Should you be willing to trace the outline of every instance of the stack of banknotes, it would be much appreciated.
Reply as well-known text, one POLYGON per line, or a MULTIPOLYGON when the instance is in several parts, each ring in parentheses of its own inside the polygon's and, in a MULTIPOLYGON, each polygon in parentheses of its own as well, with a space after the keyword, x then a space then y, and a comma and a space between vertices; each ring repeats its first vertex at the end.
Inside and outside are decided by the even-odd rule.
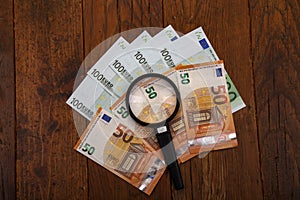
POLYGON ((146 73, 158 73, 163 74, 173 81, 178 88, 180 95, 181 103, 179 111, 169 124, 171 131, 178 161, 182 163, 198 155, 204 155, 213 150, 231 148, 237 146, 237 140, 232 113, 242 109, 245 105, 235 86, 224 68, 224 63, 218 57, 202 28, 200 27, 180 37, 172 26, 168 26, 152 37, 146 30, 139 35, 129 44, 123 37, 119 37, 116 41, 98 61, 91 67, 86 76, 67 101, 66 103, 90 122, 80 139, 74 148, 81 153, 147 194, 150 194, 166 169, 165 162, 152 128, 141 126, 130 117, 125 101, 126 90, 134 79, 146 73))

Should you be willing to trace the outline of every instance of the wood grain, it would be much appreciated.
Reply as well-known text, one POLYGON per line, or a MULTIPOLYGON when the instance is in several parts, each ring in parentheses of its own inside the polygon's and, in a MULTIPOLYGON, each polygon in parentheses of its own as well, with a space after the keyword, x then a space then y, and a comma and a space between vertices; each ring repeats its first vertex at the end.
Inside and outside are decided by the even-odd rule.
POLYGON ((300 56, 300 47, 299 43, 300 25, 299 19, 300 11, 300 6, 299 1, 293 0, 285 1, 251 1, 250 7, 252 18, 252 41, 254 74, 257 108, 257 116, 262 175, 264 198, 269 199, 300 199, 300 142, 299 128, 300 126, 299 94, 300 88, 300 70, 299 66, 300 56))
POLYGON ((6 200, 11 199, 15 199, 15 176, 15 139, 15 92, 14 59, 14 43, 13 20, 13 2, 12 0, 4 2, 0 1, 0 36, 1 40, 0 45, 0 114, 0 199, 6 200))
POLYGON ((88 193, 86 160, 72 149, 78 137, 74 126, 70 109, 66 106, 65 101, 71 93, 77 66, 81 63, 83 55, 82 36, 82 12, 81 1, 21 1, 15 0, 15 42, 16 72, 16 82, 17 144, 17 158, 16 162, 17 184, 17 199, 71 199, 87 198, 88 193))
MULTIPOLYGON (((95 51, 92 56, 92 60, 86 67, 87 71, 97 59, 107 50, 114 40, 109 40, 104 44, 99 47, 96 46, 98 45, 108 38, 118 33, 120 29, 118 25, 118 1, 88 1, 84 1, 83 8, 83 18, 84 36, 84 43, 85 55, 87 56, 90 51, 97 47, 95 51)), ((100 166, 92 161, 88 161, 89 186, 89 191, 88 195, 90 199, 121 199, 120 195, 123 195, 123 190, 127 189, 128 185, 123 181, 100 166)))
MULTIPOLYGON (((163 17, 164 15, 163 21, 165 26, 171 24, 175 30, 180 32, 181 33, 186 33, 191 30, 189 25, 185 25, 187 20, 186 16, 189 16, 191 11, 190 6, 190 2, 186 3, 186 5, 184 1, 176 0, 177 1, 164 0, 163 3, 164 10, 162 11, 164 12, 163 17)), ((174 187, 172 187, 172 199, 192 199, 193 195, 193 187, 192 183, 193 175, 191 167, 191 161, 187 161, 186 163, 180 165, 181 173, 183 178, 184 184, 184 189, 179 191, 176 191, 174 187)))
MULTIPOLYGON (((171 5, 171 9, 165 9, 165 18, 166 23, 171 23, 179 31, 191 30, 196 28, 202 26, 220 58, 224 60, 226 69, 239 90, 248 107, 234 114, 234 119, 238 136, 239 146, 235 149, 213 152, 203 159, 195 158, 190 161, 190 171, 187 171, 184 177, 191 177, 191 189, 185 192, 189 194, 185 199, 190 199, 190 195, 195 199, 239 199, 243 196, 247 199, 261 199, 262 193, 260 177, 260 168, 256 130, 255 112, 254 89, 252 83, 253 78, 251 64, 251 55, 249 29, 250 31, 250 17, 248 11, 248 1, 232 1, 228 0, 222 1, 208 1, 189 1, 189 3, 182 1, 165 1, 165 5, 171 5), (247 77, 241 78, 241 74, 247 74, 247 77)), ((174 199, 183 199, 181 192, 172 191, 174 199)))
MULTIPOLYGON (((145 26, 161 26, 162 22, 161 20, 154 22, 148 21, 154 14, 149 11, 155 10, 155 20, 156 19, 162 19, 162 4, 155 2, 153 4, 148 1, 104 1, 106 2, 98 1, 85 1, 84 4, 83 14, 84 18, 84 31, 85 39, 84 41, 86 54, 99 44, 111 36, 120 32, 126 31, 133 28, 145 26), (141 9, 147 9, 147 12, 141 12, 141 9)), ((97 164, 89 160, 89 198, 94 199, 140 199, 149 198, 148 196, 144 194, 114 175, 108 172, 97 164)), ((170 199, 170 190, 166 190, 166 188, 170 188, 168 173, 162 179, 158 185, 162 185, 156 188, 150 198, 155 199, 159 198, 170 199)), ((132 41, 137 35, 136 33, 132 35, 128 34, 123 35, 128 41, 132 41)), ((107 45, 104 45, 106 49, 112 44, 115 38, 110 41, 106 41, 107 45)), ((95 50, 101 54, 102 50, 95 50)))
MULTIPOLYGON (((213 0, 159 0, 155 1, 147 0, 95 0, 35 1, 9 0, 0 2, 0 94, 0 199, 167 199, 300 199, 300 137, 299 133, 300 123, 300 76, 300 20, 300 4, 298 0, 225 0, 221 1, 213 0), (235 113, 234 117, 239 144, 238 148, 212 152, 203 159, 195 158, 181 165, 185 188, 179 192, 174 189, 167 170, 151 195, 147 196, 100 166, 74 151, 73 147, 81 131, 77 132, 74 126, 74 120, 80 120, 81 130, 88 124, 82 117, 74 115, 65 102, 72 92, 73 84, 79 67, 85 57, 92 51, 92 58, 83 63, 79 79, 83 78, 86 72, 92 65, 109 47, 116 38, 111 38, 100 48, 94 49, 97 45, 114 35, 134 28, 147 27, 163 27, 170 24, 179 32, 186 33, 198 27, 202 26, 219 56, 225 63, 225 67, 247 105, 245 109, 235 113)), ((125 32, 123 36, 130 42, 137 36, 125 32)))

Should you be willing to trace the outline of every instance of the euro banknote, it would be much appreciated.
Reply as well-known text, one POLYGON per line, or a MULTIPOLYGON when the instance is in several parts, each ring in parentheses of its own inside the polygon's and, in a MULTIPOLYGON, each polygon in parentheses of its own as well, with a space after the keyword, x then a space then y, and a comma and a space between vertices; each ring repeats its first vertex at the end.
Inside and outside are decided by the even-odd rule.
MULTIPOLYGON (((179 39, 168 45, 164 47, 162 45, 161 55, 164 65, 168 65, 170 62, 174 63, 174 66, 180 64, 194 64, 215 61, 220 60, 216 53, 201 26, 183 36, 179 39)), ((225 70, 225 74, 227 82, 227 87, 229 92, 231 107, 232 105, 232 111, 233 113, 245 107, 245 104, 242 99, 234 84, 229 76, 225 70)))
MULTIPOLYGON (((88 75, 76 89, 67 101, 67 104, 82 115, 87 119, 90 120, 99 107, 104 107, 107 111, 119 96, 120 97, 125 92, 133 78, 146 72, 142 67, 136 67, 136 63, 131 58, 131 66, 135 66, 136 75, 131 75, 135 73, 128 73, 129 69, 125 69, 118 59, 112 60, 120 55, 124 55, 128 51, 130 44, 121 36, 100 59, 96 63, 89 71, 88 75)), ((176 33, 173 28, 170 26, 155 35, 155 41, 162 43, 174 41, 176 39, 170 37, 176 33)), ((150 34, 146 31, 144 31, 132 42, 131 49, 134 49, 144 45, 152 39, 150 34)))
POLYGON ((121 122, 125 124, 132 130, 136 133, 137 137, 143 138, 153 149, 158 150, 160 149, 158 142, 154 133, 154 132, 153 128, 145 126, 143 126, 137 123, 130 115, 125 102, 125 94, 117 100, 110 108, 113 114, 117 117, 118 117, 121 122))
POLYGON ((172 65, 164 65, 159 54, 158 53, 160 50, 161 46, 167 46, 180 38, 180 37, 176 31, 175 31, 171 25, 169 25, 159 33, 154 36, 147 44, 132 51, 128 53, 138 65, 145 69, 148 73, 154 72, 155 73, 163 73, 172 67, 174 66, 172 65))
POLYGON ((159 157, 157 152, 152 149, 142 138, 136 137, 134 133, 129 128, 110 113, 101 108, 99 108, 96 114, 74 148, 76 150, 85 156, 89 158, 124 180, 145 193, 150 195, 165 170, 165 164, 159 157))
MULTIPOLYGON (((86 119, 91 120, 97 110, 100 106, 108 110, 112 102, 116 101, 116 96, 108 89, 113 83, 109 81, 101 73, 98 77, 102 78, 102 84, 94 80, 94 79, 87 75, 80 84, 75 90, 69 98, 66 103, 70 106, 76 111, 86 118, 86 119), (105 88, 103 84, 107 85, 105 88)), ((100 66, 107 64, 108 61, 111 56, 116 55, 124 51, 128 48, 129 44, 123 37, 120 37, 110 48, 96 63, 95 65, 100 66)))
POLYGON ((147 40, 147 42, 142 45, 133 43, 134 44, 129 46, 124 52, 118 54, 114 54, 114 56, 110 56, 110 60, 107 64, 95 65, 86 73, 91 77, 97 82, 104 85, 107 89, 115 95, 119 97, 126 92, 126 90, 131 82, 137 77, 145 73, 152 72, 161 72, 151 67, 147 60, 140 54, 139 49, 152 46, 148 45, 153 41, 159 42, 161 44, 168 43, 175 40, 166 36, 170 34, 169 31, 171 31, 173 35, 177 34, 175 30, 170 26, 168 26, 157 34, 153 39, 147 40))
MULTIPOLYGON (((117 100, 117 96, 112 92, 109 86, 113 84, 117 90, 122 89, 120 86, 128 85, 128 83, 122 79, 113 72, 111 68, 108 68, 104 73, 99 75, 99 77, 102 77, 103 81, 108 81, 108 77, 114 76, 111 81, 107 82, 108 87, 106 87, 102 84, 96 81, 92 77, 87 75, 73 93, 67 101, 68 106, 69 105, 87 119, 91 120, 93 116, 96 112, 99 107, 109 110, 109 107, 117 100), (107 78, 104 74, 108 74, 107 78)), ((96 63, 93 67, 98 66, 105 66, 111 61, 111 57, 115 57, 128 49, 129 43, 121 36, 109 49, 96 63)), ((150 35, 147 31, 143 31, 132 43, 136 45, 142 45, 151 39, 150 35)), ((123 91, 125 90, 123 87, 123 91)))
POLYGON ((113 45, 107 52, 87 73, 91 78, 95 80, 96 83, 101 85, 112 94, 118 97, 122 96, 123 93, 125 93, 131 81, 138 76, 144 73, 140 67, 134 65, 135 63, 127 59, 127 63, 120 61, 120 55, 125 55, 132 48, 137 46, 141 46, 148 42, 151 36, 145 31, 144 31, 133 41, 133 45, 129 44, 124 48, 120 49, 114 48, 116 44, 113 45), (145 36, 149 38, 148 40, 145 40, 145 36))
POLYGON ((182 102, 182 107, 188 142, 190 153, 199 153, 209 151, 213 149, 229 148, 237 146, 236 134, 233 120, 227 86, 223 61, 217 61, 208 63, 192 65, 183 65, 176 67, 178 83, 182 102))

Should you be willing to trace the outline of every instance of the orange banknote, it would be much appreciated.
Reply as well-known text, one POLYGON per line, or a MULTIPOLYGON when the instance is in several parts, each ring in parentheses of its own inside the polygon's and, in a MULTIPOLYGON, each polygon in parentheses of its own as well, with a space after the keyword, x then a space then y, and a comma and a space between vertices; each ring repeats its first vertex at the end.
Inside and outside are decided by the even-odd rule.
POLYGON ((187 136, 190 153, 195 154, 204 152, 208 152, 211 150, 228 148, 237 146, 237 142, 236 135, 228 92, 225 75, 224 66, 222 61, 199 64, 182 66, 176 66, 178 84, 181 97, 183 114, 187 136))
POLYGON ((74 148, 76 150, 94 161, 137 188, 149 195, 150 195, 165 170, 165 165, 158 152, 155 151, 151 145, 142 138, 136 136, 134 132, 131 130, 116 117, 109 112, 101 108, 99 109, 82 136, 74 148))

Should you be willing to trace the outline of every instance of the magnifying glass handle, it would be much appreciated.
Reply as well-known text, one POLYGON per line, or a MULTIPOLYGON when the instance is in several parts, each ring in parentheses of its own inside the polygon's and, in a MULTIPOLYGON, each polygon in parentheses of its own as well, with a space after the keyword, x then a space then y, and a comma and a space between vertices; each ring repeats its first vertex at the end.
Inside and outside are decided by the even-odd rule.
POLYGON ((172 140, 172 138, 170 130, 167 129, 166 131, 157 133, 156 136, 158 140, 158 142, 162 150, 167 167, 170 173, 170 175, 172 179, 176 190, 178 190, 184 188, 184 187, 179 166, 178 164, 174 146, 172 140))

